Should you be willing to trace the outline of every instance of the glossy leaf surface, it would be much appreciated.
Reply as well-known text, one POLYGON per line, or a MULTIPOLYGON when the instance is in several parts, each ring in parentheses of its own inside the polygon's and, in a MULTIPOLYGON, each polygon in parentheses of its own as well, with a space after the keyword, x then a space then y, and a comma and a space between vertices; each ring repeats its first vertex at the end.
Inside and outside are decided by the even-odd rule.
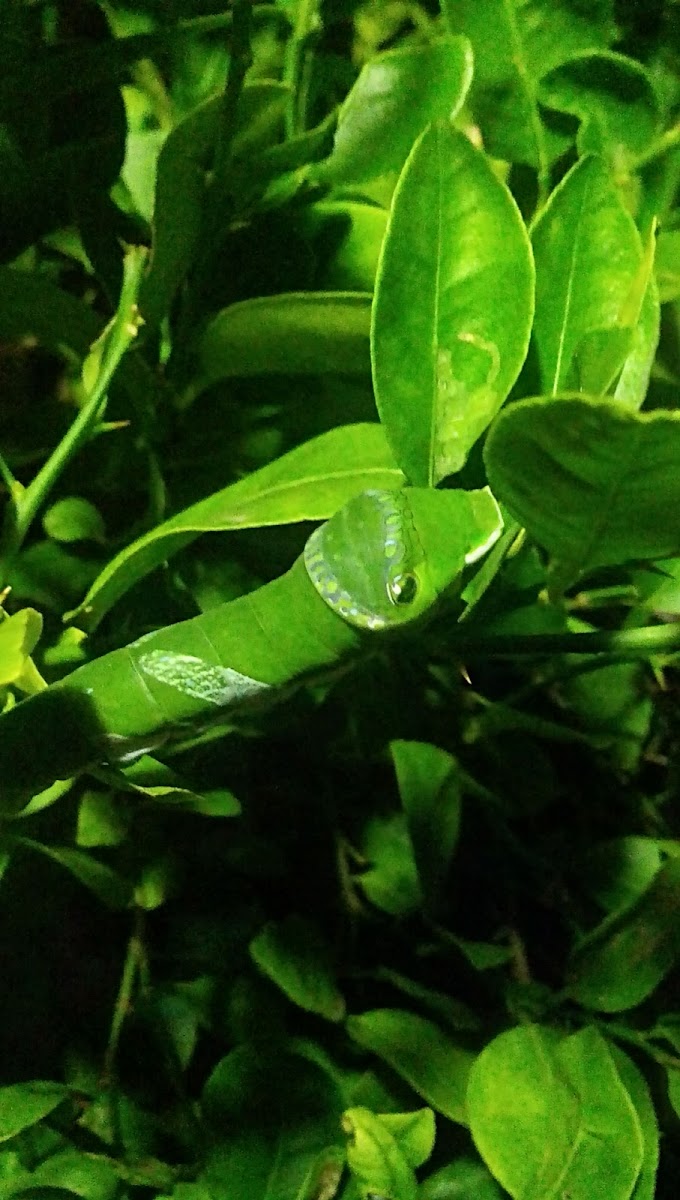
POLYGON ((564 578, 570 581, 596 568, 638 560, 650 560, 679 553, 680 542, 680 419, 675 411, 635 414, 611 402, 565 397, 521 401, 500 416, 485 446, 485 460, 494 491, 531 535, 559 561, 564 578), (551 505, 545 505, 545 487, 550 487, 551 505))
POLYGON ((574 950, 568 968, 568 993, 588 1008, 608 1012, 619 1012, 641 1003, 659 984, 680 959, 680 933, 677 920, 677 907, 680 896, 680 859, 674 858, 668 860, 636 902, 622 912, 614 913, 588 934, 574 950))
POLYGON ((473 1056, 432 1022, 406 1010, 392 1009, 378 1009, 347 1018, 347 1028, 350 1036, 362 1046, 378 1055, 410 1085, 434 1109, 455 1122, 467 1124, 465 1105, 465 1090, 473 1056))
POLYGON ((442 123, 429 128, 415 145, 399 181, 382 252, 373 311, 372 350, 374 384, 379 412, 397 461, 412 484, 431 487, 462 468, 470 450, 500 408, 518 374, 526 355, 533 308, 533 265, 526 232, 511 195, 466 137, 442 123))
POLYGON ((600 158, 586 156, 577 163, 556 188, 531 231, 536 268, 536 310, 534 334, 544 392, 551 395, 568 388, 592 390, 588 376, 589 357, 593 354, 593 339, 599 339, 598 354, 604 354, 603 341, 608 338, 614 367, 623 365, 639 310, 629 314, 627 300, 635 285, 642 259, 642 245, 634 223, 600 158))
POLYGON ((354 494, 368 487, 399 486, 404 478, 394 464, 381 428, 377 425, 364 424, 337 428, 306 443, 257 471, 175 515, 126 547, 101 573, 78 608, 68 615, 92 629, 119 598, 136 582, 201 533, 219 530, 238 529, 326 518, 354 494))
POLYGON ((473 1137, 489 1168, 510 1195, 522 1200, 561 1200, 565 1192, 580 1200, 590 1200, 605 1188, 611 1199, 630 1200, 643 1160, 643 1137, 639 1119, 605 1040, 591 1027, 564 1039, 552 1030, 529 1024, 500 1035, 486 1047, 472 1068, 468 1093, 468 1107, 473 1137))
POLYGON ((439 38, 428 45, 395 49, 378 55, 364 67, 341 111, 332 155, 324 165, 322 175, 339 184, 355 183, 401 169, 415 139, 430 122, 442 118, 452 118, 463 104, 472 76, 472 57, 467 39, 450 37, 439 38))

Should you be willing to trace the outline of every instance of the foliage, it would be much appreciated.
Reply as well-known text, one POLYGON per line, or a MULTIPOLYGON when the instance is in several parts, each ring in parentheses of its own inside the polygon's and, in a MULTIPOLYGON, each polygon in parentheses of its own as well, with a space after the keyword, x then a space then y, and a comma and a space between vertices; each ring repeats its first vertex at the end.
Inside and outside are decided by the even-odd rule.
POLYGON ((649 1200, 676 1196, 680 1107, 680 830, 678 826, 680 595, 680 43, 677 1, 480 0, 251 3, 0 0, 0 467, 4 490, 0 640, 0 856, 3 984, 0 1006, 0 1197, 205 1200, 649 1200), (400 575, 385 558, 394 542, 414 566, 400 575))

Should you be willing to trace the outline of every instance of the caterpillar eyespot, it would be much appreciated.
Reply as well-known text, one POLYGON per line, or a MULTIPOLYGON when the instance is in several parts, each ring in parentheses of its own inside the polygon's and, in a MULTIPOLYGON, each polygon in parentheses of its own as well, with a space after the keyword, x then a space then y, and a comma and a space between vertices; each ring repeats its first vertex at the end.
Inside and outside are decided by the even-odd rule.
POLYGON ((388 594, 392 603, 398 605, 409 605, 415 600, 418 592, 418 582, 414 574, 404 573, 396 576, 390 583, 388 587, 388 594))

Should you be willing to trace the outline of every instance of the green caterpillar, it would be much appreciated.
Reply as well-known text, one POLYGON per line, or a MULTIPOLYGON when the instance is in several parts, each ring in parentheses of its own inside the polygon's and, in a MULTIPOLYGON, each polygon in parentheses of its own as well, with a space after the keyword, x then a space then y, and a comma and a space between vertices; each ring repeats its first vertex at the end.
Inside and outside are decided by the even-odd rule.
POLYGON ((0 811, 13 812, 43 787, 103 762, 121 763, 179 737, 188 727, 229 720, 250 706, 275 702, 292 688, 362 651, 368 640, 422 619, 459 578, 466 565, 483 555, 499 536, 502 522, 496 502, 487 489, 471 492, 405 488, 400 491, 367 491, 356 497, 311 535, 302 554, 287 573, 252 593, 186 621, 159 630, 87 664, 0 716, 0 811))

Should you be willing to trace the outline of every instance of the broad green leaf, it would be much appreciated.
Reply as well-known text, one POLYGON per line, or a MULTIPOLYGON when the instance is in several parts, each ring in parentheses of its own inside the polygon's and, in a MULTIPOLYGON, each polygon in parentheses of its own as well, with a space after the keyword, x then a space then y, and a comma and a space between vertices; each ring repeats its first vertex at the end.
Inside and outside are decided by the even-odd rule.
POLYGON ((213 1140, 202 1176, 214 1198, 228 1195, 231 1200, 306 1200, 311 1179, 317 1173, 321 1156, 343 1141, 340 1123, 343 1106, 339 1092, 327 1073, 314 1064, 281 1048, 274 1057, 267 1053, 260 1055, 246 1043, 233 1051, 217 1065, 205 1085, 202 1098, 203 1113, 213 1132, 213 1140))
POLYGON ((411 1167, 415 1169, 423 1165, 431 1155, 434 1148, 436 1129, 434 1113, 429 1107, 412 1112, 380 1114, 380 1121, 390 1132, 395 1139, 402 1153, 411 1167))
POLYGON ((519 402, 500 415, 486 443, 485 458, 490 483, 497 496, 537 542, 550 552, 558 563, 562 586, 599 567, 672 556, 680 551, 680 414, 662 410, 638 415, 612 402, 565 396, 553 399, 532 399, 519 402))
POLYGON ((70 1095, 68 1087, 58 1083, 43 1081, 33 1081, 15 1084, 0 1088, 0 1141, 5 1141, 36 1124, 49 1114, 70 1095))
POLYGON ((661 1015, 655 1023, 649 1034, 649 1036, 655 1039, 662 1039, 668 1042, 676 1053, 676 1056, 680 1056, 680 1013, 673 1012, 661 1015))
POLYGON ((370 373, 369 351, 371 295, 363 292, 298 292, 245 300, 222 309, 210 322, 202 334, 197 350, 198 363, 196 379, 186 397, 187 402, 204 389, 224 378, 272 374, 297 375, 342 374, 366 376, 370 373))
POLYGON ((505 946, 459 938, 451 935, 450 940, 461 952, 475 970, 480 971, 489 970, 504 964, 512 958, 512 952, 509 946, 505 946))
MULTIPOLYGON (((587 670, 566 680, 561 690, 564 700, 579 720, 584 729, 608 742, 611 761, 624 771, 632 772, 638 767, 641 753, 648 739, 654 714, 653 699, 645 693, 642 669, 640 663, 615 663, 597 670, 587 670)), ((579 659, 574 655, 573 662, 575 669, 579 659)), ((583 624, 586 629, 593 629, 590 625, 583 624)))
POLYGON ((177 125, 166 138, 158 157, 155 188, 152 254, 148 273, 143 283, 140 295, 140 309, 146 323, 153 328, 168 311, 175 293, 192 260, 200 233, 205 177, 216 129, 216 102, 212 99, 177 125))
POLYGON ((80 605, 66 616, 92 630, 115 603, 134 584, 204 532, 251 528, 328 518, 352 496, 365 489, 402 486, 403 476, 394 464, 381 427, 375 423, 337 427, 294 449, 257 471, 189 507, 140 537, 112 560, 97 578, 80 605))
POLYGON ((301 917, 290 915, 281 921, 269 923, 250 943, 250 955, 258 967, 298 1006, 332 1021, 342 1020, 345 1014, 344 999, 338 988, 328 953, 328 947, 313 923, 301 917))
POLYGON ((144 129, 137 131, 128 128, 125 159, 121 172, 121 178, 138 213, 147 223, 151 224, 153 217, 155 188, 156 184, 158 160, 168 134, 167 130, 153 129, 144 129))
POLYGON ((657 242, 655 265, 656 276, 661 303, 667 303, 680 297, 680 229, 662 229, 659 234, 657 242))
POLYGON ((579 1003, 589 1008, 606 1012, 620 1012, 641 1003, 658 985, 680 958, 680 925, 676 917, 680 900, 680 859, 672 858, 661 868, 648 888, 631 907, 608 917, 585 937, 574 949, 568 965, 568 994, 579 1003))
POLYGON ((503 1200, 503 1196, 497 1184, 484 1165, 469 1158, 460 1157, 431 1175, 421 1184, 418 1194, 418 1200, 503 1200))
POLYGON ((103 904, 112 909, 123 909, 128 905, 132 897, 132 886, 130 882, 109 867, 83 852, 66 847, 51 846, 22 836, 16 839, 18 844, 42 854, 62 866, 98 898, 103 904))
POLYGON ((620 172, 627 161, 633 160, 645 151, 657 134, 660 118, 659 104, 649 76, 644 67, 629 57, 609 51, 583 51, 564 62, 541 79, 538 95, 541 104, 578 117, 581 122, 577 143, 581 154, 594 153, 605 155, 620 172))
POLYGON ((634 1189, 631 1195, 631 1200, 654 1200, 656 1193, 656 1176, 659 1159, 659 1142, 660 1136, 659 1125, 654 1105, 647 1082, 641 1072, 628 1055, 617 1045, 609 1043, 609 1050, 620 1078, 634 1106, 640 1126, 644 1144, 642 1166, 634 1189))
POLYGON ((461 790, 458 765, 453 756, 433 745, 418 742, 396 741, 391 743, 390 749, 397 775, 399 789, 419 878, 421 892, 428 906, 436 905, 458 840, 461 814, 461 790))
POLYGON ((90 790, 83 791, 78 808, 76 840, 77 845, 84 848, 119 845, 125 838, 129 825, 126 813, 108 792, 90 790))
POLYGON ((364 203, 337 200, 320 202, 311 206, 305 216, 305 226, 320 242, 319 255, 323 256, 325 246, 330 243, 333 248, 323 274, 323 286, 331 289, 371 292, 374 287, 380 252, 389 214, 384 208, 364 203))
POLYGON ((42 617, 35 609, 25 608, 8 617, 0 613, 0 688, 12 684, 22 689, 37 690, 32 687, 33 683, 38 683, 40 677, 30 658, 31 654, 38 642, 42 632, 43 624, 42 617))
POLYGON ((72 496, 59 499, 47 509, 43 517, 43 527, 47 536, 59 542, 69 543, 83 541, 105 542, 105 526, 99 510, 89 501, 81 497, 72 496))
POLYGON ((350 1036, 361 1045, 374 1053, 391 1067, 436 1111, 460 1124, 467 1124, 465 1097, 468 1076, 474 1056, 431 1021, 405 1010, 393 1009, 377 1009, 355 1016, 349 1017, 346 1024, 350 1036))
POLYGON ((494 1175, 511 1196, 529 1200, 551 1200, 560 1196, 555 1186, 568 1162, 579 1127, 579 1101, 559 1071, 556 1059, 559 1036, 555 1031, 535 1025, 526 1025, 503 1033, 486 1046, 472 1067, 467 1094, 467 1108, 472 1136, 482 1157, 494 1175))
POLYGON ((533 266, 526 232, 513 199, 488 162, 464 135, 441 123, 426 130, 413 149, 398 184, 382 252, 375 297, 372 332, 373 378, 379 412, 397 460, 413 486, 431 486, 462 468, 470 450, 502 405, 519 373, 527 351, 533 308, 533 266))
POLYGON ((239 801, 227 788, 208 788, 199 792, 193 789, 171 768, 148 755, 143 755, 124 770, 123 776, 117 776, 115 782, 117 786, 151 802, 155 806, 176 810, 184 810, 211 817, 228 817, 240 815, 241 809, 239 801))
POLYGON ((385 816, 375 815, 366 823, 361 844, 362 855, 369 866, 358 877, 361 888, 373 905, 392 916, 404 916, 419 909, 422 903, 422 895, 418 873, 406 819, 401 812, 385 816))
POLYGON ((672 1107, 677 1117, 680 1118, 680 1070, 673 1067, 667 1068, 668 1091, 668 1097, 672 1107))
POLYGON ((120 1188, 118 1173, 113 1163, 102 1155, 84 1153, 75 1149, 65 1149, 50 1156, 28 1175, 21 1190, 24 1194, 30 1188, 31 1196, 39 1200, 37 1189, 62 1189, 68 1194, 78 1196, 85 1200, 113 1200, 120 1188))
POLYGON ((605 1193, 612 1199, 628 1200, 638 1179, 644 1159, 644 1135, 635 1106, 617 1069, 612 1049, 602 1035, 592 1025, 563 1040, 557 1052, 557 1057, 571 1085, 576 1091, 580 1100, 579 1138, 564 1178, 565 1190, 578 1200, 579 1195, 588 1200, 594 1194, 605 1193))
POLYGON ((651 277, 644 296, 639 316, 632 332, 631 344, 613 393, 616 400, 627 408, 637 411, 641 408, 645 400, 659 339, 661 315, 660 301, 655 279, 651 277))
POLYGON ((611 912, 632 905, 649 886, 661 866, 661 855, 654 839, 637 836, 623 836, 597 844, 590 849, 580 865, 580 873, 587 891, 597 899, 604 909, 611 912))
MULTIPOLYGON (((174 128, 166 138, 158 156, 153 209, 153 242, 150 268, 141 292, 140 307, 146 323, 154 327, 168 312, 174 296, 195 256, 202 230, 203 202, 206 186, 206 173, 210 164, 224 99, 222 95, 216 95, 198 107, 174 128)), ((253 154, 269 142, 273 128, 280 124, 287 91, 285 86, 274 80, 261 80, 244 87, 240 97, 237 118, 237 130, 232 147, 236 170, 240 158, 253 154)))
POLYGON ((383 1122, 382 1118, 365 1108, 359 1107, 346 1110, 342 1119, 342 1127, 347 1136, 347 1160, 350 1170, 358 1185, 363 1198, 372 1194, 389 1196, 391 1200, 417 1200, 417 1184, 414 1172, 396 1139, 383 1122))
POLYGON ((15 814, 17 820, 22 820, 39 812, 55 803, 70 791, 75 784, 74 778, 58 780, 46 789, 34 795, 26 806, 19 812, 15 814))
POLYGON ((586 6, 576 0, 445 0, 444 10, 449 28, 469 36, 473 48, 475 69, 471 100, 472 111, 480 126, 486 147, 493 156, 513 162, 523 162, 535 167, 545 176, 550 162, 564 147, 564 138, 555 138, 542 123, 537 93, 540 77, 569 57, 582 51, 606 47, 616 34, 612 0, 594 0, 586 6))
POLYGON ((320 170, 320 177, 337 185, 362 182, 392 172, 400 171, 415 140, 430 122, 454 117, 464 102, 472 77, 472 55, 466 38, 446 36, 424 45, 400 47, 377 55, 365 65, 341 110, 332 154, 320 170))
POLYGON ((581 159, 560 182, 531 230, 536 269, 536 306, 534 333, 544 393, 555 394, 563 388, 589 389, 589 362, 596 351, 601 360, 609 343, 609 376, 621 368, 629 352, 639 311, 630 312, 629 296, 636 283, 643 257, 641 241, 633 220, 601 160, 593 156, 581 159))
POLYGON ((137 908, 150 912, 161 907, 172 893, 176 884, 177 868, 175 860, 168 855, 160 854, 152 857, 143 863, 133 890, 133 902, 137 908))
POLYGON ((612 1200, 629 1200, 643 1162, 643 1136, 635 1108, 618 1073, 606 1041, 591 1027, 562 1040, 555 1031, 535 1025, 525 1025, 498 1036, 486 1047, 472 1068, 467 1098, 472 1135, 479 1150, 493 1174, 512 1197, 523 1200, 562 1200, 565 1194, 576 1200, 592 1200, 593 1196, 605 1195, 612 1200))

